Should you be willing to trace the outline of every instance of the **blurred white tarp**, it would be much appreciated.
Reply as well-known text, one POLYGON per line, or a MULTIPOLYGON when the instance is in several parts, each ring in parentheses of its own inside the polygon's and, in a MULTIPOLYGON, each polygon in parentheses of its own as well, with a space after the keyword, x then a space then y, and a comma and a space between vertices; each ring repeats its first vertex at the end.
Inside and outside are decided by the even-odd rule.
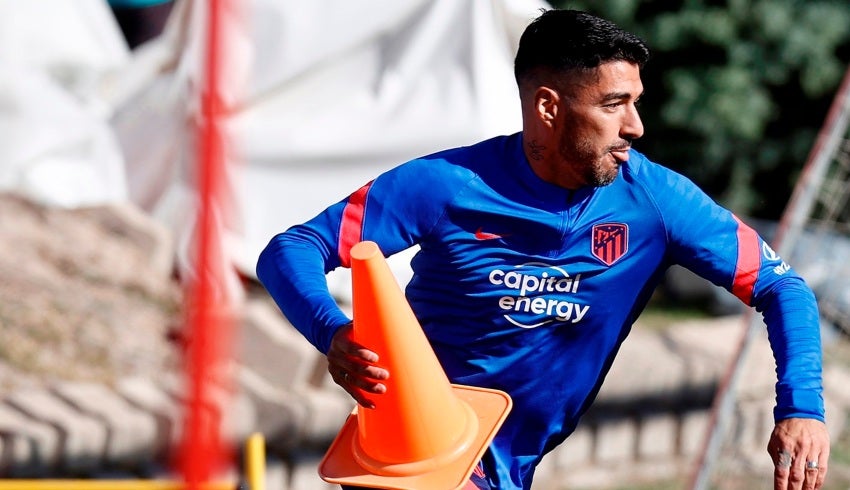
POLYGON ((126 45, 103 0, 42 0, 35 2, 0 0, 0 136, 0 189, 18 191, 50 205, 73 206, 127 199, 127 185, 121 153, 103 107, 97 96, 99 79, 106 73, 127 64, 130 58, 126 45))
MULTIPOLYGON (((258 253, 275 233, 309 218, 389 168, 418 155, 520 130, 519 102, 512 74, 513 57, 521 31, 547 4, 541 0, 386 0, 352 1, 251 0, 230 3, 246 10, 227 17, 227 114, 232 213, 225 215, 229 252, 239 270, 251 276, 258 253)), ((0 147, 0 184, 50 203, 72 206, 127 198, 170 227, 185 244, 194 211, 195 129, 205 50, 205 1, 178 0, 164 35, 130 53, 104 0, 0 0, 0 118, 5 142, 0 147)))

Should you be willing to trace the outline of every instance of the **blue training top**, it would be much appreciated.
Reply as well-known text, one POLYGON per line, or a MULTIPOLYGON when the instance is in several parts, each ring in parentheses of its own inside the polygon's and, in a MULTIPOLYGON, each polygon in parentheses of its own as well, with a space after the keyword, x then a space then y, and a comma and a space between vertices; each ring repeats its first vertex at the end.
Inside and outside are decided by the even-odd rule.
POLYGON ((522 150, 522 134, 518 133, 416 159, 388 171, 306 223, 275 236, 258 259, 257 275, 288 319, 319 350, 326 353, 335 330, 350 321, 329 294, 324 274, 340 266, 349 267, 349 249, 360 240, 374 240, 388 256, 418 244, 421 248, 411 263, 414 273, 405 293, 451 382, 504 390, 512 396, 514 407, 482 460, 486 476, 495 489, 530 488, 534 469, 543 456, 571 433, 596 395, 618 349, 668 266, 678 263, 731 292, 763 314, 778 367, 776 420, 795 417, 823 419, 820 340, 817 306, 810 288, 753 230, 717 204, 689 180, 633 151, 613 184, 570 191, 543 181, 532 172, 522 150))

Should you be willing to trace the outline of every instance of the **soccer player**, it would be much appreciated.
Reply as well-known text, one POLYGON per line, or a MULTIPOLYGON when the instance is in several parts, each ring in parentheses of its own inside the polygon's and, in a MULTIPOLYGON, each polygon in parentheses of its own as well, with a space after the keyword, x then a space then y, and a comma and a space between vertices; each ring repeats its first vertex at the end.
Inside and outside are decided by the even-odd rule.
POLYGON ((376 242, 387 256, 419 244, 406 296, 451 382, 498 389, 510 393, 515 406, 488 449, 472 481, 480 488, 530 489, 535 467, 547 453, 568 437, 593 401, 616 354, 667 267, 677 263, 724 288, 763 314, 777 365, 775 427, 767 447, 775 465, 774 488, 821 488, 827 468, 830 441, 824 423, 818 310, 810 288, 755 231, 711 199, 690 180, 648 159, 631 146, 645 131, 636 106, 643 92, 640 71, 650 55, 644 41, 603 19, 573 10, 548 10, 530 24, 521 37, 514 65, 522 112, 523 131, 418 158, 387 171, 309 221, 275 236, 258 259, 257 275, 288 319, 328 360, 331 377, 363 406, 387 390, 382 381, 390 375, 367 345, 353 342, 351 322, 329 294, 324 274, 350 264, 349 249, 362 239, 376 242))

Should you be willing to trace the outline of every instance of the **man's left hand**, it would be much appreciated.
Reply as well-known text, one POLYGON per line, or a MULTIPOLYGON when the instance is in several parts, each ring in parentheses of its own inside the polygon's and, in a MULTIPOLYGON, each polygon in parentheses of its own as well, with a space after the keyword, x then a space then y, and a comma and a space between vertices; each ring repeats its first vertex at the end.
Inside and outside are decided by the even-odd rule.
POLYGON ((827 472, 830 449, 829 437, 825 424, 816 419, 790 418, 777 423, 771 435, 768 445, 768 451, 775 465, 774 476, 774 490, 816 490, 822 487, 827 472))

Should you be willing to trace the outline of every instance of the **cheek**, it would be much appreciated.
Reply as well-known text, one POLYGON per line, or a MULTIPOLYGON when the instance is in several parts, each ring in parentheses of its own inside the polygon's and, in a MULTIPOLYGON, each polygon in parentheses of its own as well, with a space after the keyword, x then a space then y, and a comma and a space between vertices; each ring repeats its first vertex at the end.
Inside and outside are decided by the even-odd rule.
POLYGON ((608 144, 619 137, 620 131, 620 125, 618 119, 611 118, 598 121, 594 128, 594 132, 600 141, 604 141, 608 144))
POLYGON ((579 127, 577 127, 576 136, 580 139, 594 146, 600 147, 607 146, 610 142, 618 137, 618 131, 617 126, 606 122, 605 120, 589 120, 579 127))
POLYGON ((614 143, 619 139, 618 126, 607 118, 601 117, 590 118, 579 115, 565 116, 563 130, 560 136, 559 143, 561 154, 580 155, 586 158, 596 159, 614 143))

